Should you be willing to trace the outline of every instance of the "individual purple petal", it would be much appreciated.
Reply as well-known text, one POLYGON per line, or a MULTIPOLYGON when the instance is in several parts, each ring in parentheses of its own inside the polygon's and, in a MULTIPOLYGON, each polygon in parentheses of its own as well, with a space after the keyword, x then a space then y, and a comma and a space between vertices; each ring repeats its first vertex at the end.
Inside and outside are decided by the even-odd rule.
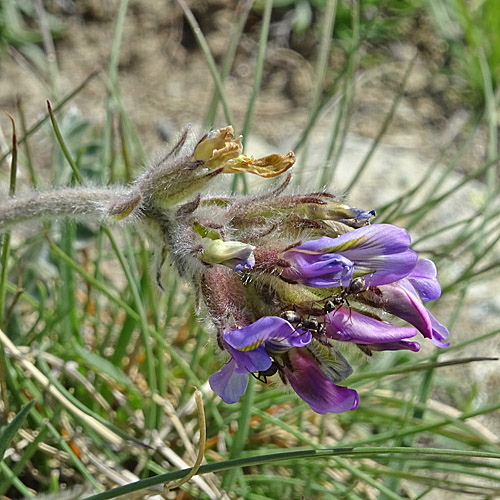
POLYGON ((425 307, 420 297, 411 283, 406 278, 394 283, 378 287, 377 293, 368 293, 368 300, 372 300, 374 304, 380 306, 386 311, 406 321, 417 328, 425 338, 432 338, 432 326, 428 311, 425 307))
POLYGON ((409 279, 405 278, 395 283, 378 287, 376 291, 369 291, 364 293, 364 299, 367 303, 376 307, 381 307, 386 311, 406 321, 417 328, 425 338, 429 338, 437 347, 447 347, 451 344, 442 341, 448 337, 449 333, 446 327, 439 323, 425 307, 419 295, 411 283, 409 279))
POLYGON ((351 261, 340 255, 333 253, 325 253, 309 252, 308 248, 303 249, 303 246, 311 242, 306 243, 284 253, 283 258, 289 261, 291 266, 283 269, 281 276, 285 279, 302 283, 303 285, 318 288, 328 288, 334 286, 338 286, 345 280, 349 280, 352 274, 353 264, 351 261))
POLYGON ((332 413, 339 413, 356 409, 358 405, 359 399, 357 392, 349 388, 336 385, 327 378, 317 364, 313 356, 305 349, 294 349, 289 352, 289 359, 290 363, 285 364, 283 370, 285 375, 295 392, 310 406, 312 410, 319 414, 332 413))
POLYGON ((449 347, 451 342, 443 342, 443 340, 447 339, 449 335, 448 329, 443 325, 428 311, 428 315, 429 315, 432 326, 432 336, 431 341, 438 347, 449 347))
POLYGON ((345 308, 341 308, 325 315, 325 331, 327 336, 336 340, 364 344, 396 342, 404 339, 413 337, 418 333, 416 329, 408 327, 400 327, 374 319, 354 311, 345 308))
POLYGON ((268 370, 273 362, 262 345, 251 351, 240 351, 233 348, 229 345, 228 348, 229 352, 236 363, 235 373, 246 374, 268 370))
POLYGON ((298 331, 287 321, 279 317, 269 316, 265 316, 248 326, 224 334, 224 340, 232 347, 240 351, 250 351, 255 349, 267 341, 273 341, 273 344, 277 342, 288 347, 295 345, 303 346, 309 342, 311 337, 309 332, 304 332, 298 331))
POLYGON ((236 373, 236 362, 232 359, 224 365, 220 371, 212 375, 209 379, 210 386, 215 393, 218 394, 225 403, 232 404, 238 402, 241 396, 245 393, 248 382, 248 375, 236 373))
POLYGON ((416 264, 415 267, 407 277, 407 278, 415 288, 419 294, 423 302, 434 300, 440 297, 441 293, 441 287, 437 279, 437 271, 433 262, 428 259, 419 259, 416 264))
POLYGON ((296 329, 290 337, 271 339, 266 341, 265 344, 266 351, 270 353, 280 353, 284 352, 288 350, 292 347, 304 347, 310 343, 312 338, 312 333, 301 329, 296 329))
POLYGON ((418 342, 402 340, 401 341, 382 343, 365 344, 370 350, 375 351, 386 351, 405 350, 409 350, 417 353, 420 349, 420 345, 418 342))

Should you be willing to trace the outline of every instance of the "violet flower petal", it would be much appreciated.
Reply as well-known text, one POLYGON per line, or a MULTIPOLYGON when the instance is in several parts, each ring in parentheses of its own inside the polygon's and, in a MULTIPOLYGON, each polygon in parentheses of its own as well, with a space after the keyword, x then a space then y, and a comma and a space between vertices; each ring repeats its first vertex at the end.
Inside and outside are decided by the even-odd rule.
POLYGON ((395 283, 378 287, 378 294, 368 291, 367 298, 373 305, 381 307, 386 311, 406 321, 417 328, 425 338, 429 338, 437 347, 447 347, 451 344, 442 341, 449 336, 449 332, 446 327, 437 321, 425 307, 419 295, 407 277, 395 283))
POLYGON ((236 362, 232 359, 224 365, 221 370, 212 375, 209 379, 210 386, 215 393, 218 394, 225 403, 232 404, 238 402, 241 397, 245 392, 248 384, 248 374, 244 375, 235 372, 236 366, 236 362))
MULTIPOLYGON (((318 239, 305 242, 295 248, 284 253, 283 257, 297 259, 297 253, 307 256, 307 260, 310 264, 322 254, 342 256, 354 263, 354 274, 358 276, 370 275, 367 285, 376 286, 394 282, 408 275, 413 269, 417 261, 417 254, 409 248, 411 241, 409 234, 405 229, 389 224, 377 224, 358 228, 334 238, 325 236, 318 239)), ((338 286, 338 282, 331 282, 329 286, 338 286)), ((341 279, 340 275, 335 277, 336 280, 341 279)), ((345 278, 341 284, 345 286, 345 278)))
POLYGON ((319 367, 311 354, 305 349, 293 349, 290 353, 289 357, 290 361, 290 366, 285 365, 283 369, 285 375, 295 392, 310 406, 312 410, 319 414, 334 413, 339 413, 356 409, 359 402, 359 397, 355 390, 336 385, 328 379, 319 367))
POLYGON ((338 286, 344 281, 349 281, 353 270, 353 263, 349 260, 342 256, 334 253, 310 253, 306 250, 301 250, 302 244, 294 249, 288 251, 283 254, 283 258, 291 262, 291 267, 284 268, 281 275, 285 279, 299 282, 306 286, 318 288, 328 288, 334 286, 338 286))
POLYGON ((273 362, 262 345, 251 351, 240 351, 228 346, 228 349, 232 357, 236 363, 235 373, 244 374, 248 374, 268 370, 273 362))
POLYGON ((407 277, 407 278, 415 288, 420 296, 423 302, 427 302, 439 298, 441 294, 441 287, 437 279, 437 271, 434 263, 428 259, 419 259, 416 264, 415 267, 407 277))
MULTIPOLYGON (((409 280, 405 278, 395 283, 379 287, 379 292, 383 292, 380 298, 383 309, 392 314, 406 321, 417 328, 425 338, 432 338, 432 326, 428 311, 425 307, 419 295, 409 280)), ((372 298, 375 295, 370 294, 372 298)))
POLYGON ((289 348, 296 345, 301 346, 305 345, 310 341, 311 337, 310 332, 297 331, 289 322, 279 317, 269 316, 265 316, 248 326, 224 334, 224 339, 230 346, 239 351, 251 351, 262 345, 265 341, 272 341, 273 345, 277 343, 289 348))
POLYGON ((355 263, 355 275, 370 274, 367 285, 376 286, 396 281, 408 275, 414 267, 417 261, 417 254, 409 248, 411 238, 405 229, 389 224, 378 224, 371 226, 366 226, 344 234, 335 239, 339 240, 331 251, 337 251, 355 263))
POLYGON ((341 308, 325 315, 325 332, 327 336, 335 340, 362 344, 383 343, 398 341, 415 336, 418 332, 415 328, 395 326, 369 317, 354 311, 345 308, 341 308))
POLYGON ((443 342, 443 340, 447 339, 449 335, 448 329, 443 325, 428 311, 428 313, 432 326, 432 335, 431 342, 438 347, 449 347, 451 342, 443 342))

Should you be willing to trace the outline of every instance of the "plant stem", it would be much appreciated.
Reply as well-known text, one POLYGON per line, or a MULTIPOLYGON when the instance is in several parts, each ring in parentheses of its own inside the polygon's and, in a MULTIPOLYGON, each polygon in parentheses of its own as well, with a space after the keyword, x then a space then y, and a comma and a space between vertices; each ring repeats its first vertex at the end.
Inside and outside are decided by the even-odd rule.
POLYGON ((130 197, 131 190, 127 188, 113 186, 102 188, 69 188, 31 194, 25 197, 10 199, 0 206, 0 233, 14 225, 31 220, 66 218, 75 219, 92 217, 102 220, 109 214, 109 210, 114 204, 130 197))

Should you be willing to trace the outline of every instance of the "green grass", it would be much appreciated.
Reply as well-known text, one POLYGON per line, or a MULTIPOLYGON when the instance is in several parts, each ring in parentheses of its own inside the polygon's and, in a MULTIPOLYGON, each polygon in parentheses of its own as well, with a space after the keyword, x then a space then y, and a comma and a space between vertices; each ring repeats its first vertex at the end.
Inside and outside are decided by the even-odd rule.
MULTIPOLYGON (((81 497, 102 499, 180 479, 197 455, 199 422, 193 399, 194 387, 203 388, 207 430, 206 464, 198 477, 181 487, 193 498, 219 498, 221 487, 236 497, 248 499, 304 498, 380 499, 429 498, 449 492, 451 498, 493 498, 500 489, 500 442, 484 422, 498 419, 500 400, 496 389, 478 398, 478 382, 457 377, 472 363, 496 363, 469 359, 475 351, 500 336, 499 330, 472 332, 467 341, 454 341, 452 332, 459 329, 463 305, 474 284, 499 276, 500 211, 497 202, 498 150, 496 120, 499 45, 491 37, 495 3, 484 1, 472 12, 464 2, 441 0, 432 10, 427 2, 384 2, 382 17, 367 15, 374 2, 360 2, 358 11, 345 2, 290 2, 271 11, 271 2, 260 2, 249 15, 262 16, 257 36, 256 69, 247 113, 241 123, 234 122, 231 104, 223 90, 244 26, 236 15, 225 61, 219 69, 201 32, 196 34, 215 90, 205 120, 213 125, 218 105, 238 132, 258 131, 259 124, 252 117, 259 95, 272 13, 290 7, 310 25, 318 41, 314 58, 317 79, 307 114, 310 118, 299 139, 298 153, 307 151, 309 137, 331 96, 337 96, 339 113, 332 123, 327 159, 334 167, 344 148, 355 98, 350 91, 358 70, 374 63, 368 45, 382 44, 414 15, 427 13, 439 28, 439 35, 465 33, 465 44, 450 45, 452 77, 469 82, 468 89, 477 93, 463 107, 481 106, 464 126, 457 143, 446 144, 436 162, 445 162, 438 180, 424 172, 421 181, 379 208, 377 221, 399 224, 418 234, 413 247, 436 262, 443 280, 443 301, 453 305, 449 320, 452 347, 428 354, 386 353, 358 366, 348 382, 360 392, 360 407, 354 412, 320 417, 291 392, 257 383, 237 405, 222 404, 206 387, 206 380, 221 365, 203 322, 195 319, 192 293, 171 271, 164 277, 165 293, 159 293, 151 276, 149 251, 143 239, 126 228, 60 221, 43 225, 40 230, 3 236, 0 283, 2 344, 0 351, 0 373, 3 426, 0 430, 0 494, 12 498, 61 493, 64 488, 86 483, 95 489, 81 497), (436 218, 446 201, 473 183, 480 192, 478 214, 436 224, 436 218), (455 175, 478 130, 487 130, 486 157, 459 177, 455 175), (333 70, 328 64, 331 47, 340 43, 346 54, 344 66, 333 70), (132 471, 138 483, 118 488, 117 476, 124 480, 123 470, 132 471), (447 191, 436 190, 445 179, 452 180, 447 191), (458 259, 465 264, 457 274, 451 264, 458 259), (435 243, 435 236, 446 234, 445 243, 435 243), (10 341, 19 349, 14 352, 6 347, 10 341), (316 14, 310 22, 306 9, 316 14)), ((69 106, 92 78, 53 101, 52 127, 48 113, 36 123, 23 124, 21 108, 16 113, 19 164, 29 168, 28 180, 34 187, 41 184, 32 132, 40 129, 51 157, 50 184, 128 182, 144 157, 139 136, 123 105, 118 66, 127 2, 119 2, 112 48, 102 93, 107 119, 97 125, 71 113, 69 106), (112 120, 118 115, 120 148, 115 147, 112 120)), ((403 81, 364 161, 357 168, 350 190, 359 182, 384 138, 404 89, 403 81)), ((42 34, 32 28, 30 38, 12 24, 0 33, 3 45, 29 43, 36 52, 42 34)), ((0 8, 3 18, 18 16, 27 23, 30 15, 7 1, 0 8)), ((3 191, 8 191, 11 156, 2 155, 3 191)), ((329 182, 334 171, 326 172, 316 180, 319 187, 329 182)), ((51 73, 53 94, 59 75, 51 73)), ((308 171, 298 172, 294 178, 305 179, 308 171)), ((235 188, 247 189, 241 180, 235 188)))

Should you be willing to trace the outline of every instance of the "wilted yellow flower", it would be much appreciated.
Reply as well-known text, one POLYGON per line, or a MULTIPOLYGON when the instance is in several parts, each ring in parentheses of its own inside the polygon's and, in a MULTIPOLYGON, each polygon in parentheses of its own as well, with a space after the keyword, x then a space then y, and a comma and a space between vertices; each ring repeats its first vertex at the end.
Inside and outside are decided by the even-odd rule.
POLYGON ((252 156, 242 155, 242 151, 241 136, 234 140, 234 132, 232 127, 228 126, 217 131, 215 137, 202 140, 197 146, 193 154, 193 159, 204 161, 206 166, 214 168, 223 168, 223 173, 252 173, 267 178, 277 176, 289 169, 295 162, 295 156, 292 151, 285 155, 273 154, 262 158, 256 159, 252 156))

